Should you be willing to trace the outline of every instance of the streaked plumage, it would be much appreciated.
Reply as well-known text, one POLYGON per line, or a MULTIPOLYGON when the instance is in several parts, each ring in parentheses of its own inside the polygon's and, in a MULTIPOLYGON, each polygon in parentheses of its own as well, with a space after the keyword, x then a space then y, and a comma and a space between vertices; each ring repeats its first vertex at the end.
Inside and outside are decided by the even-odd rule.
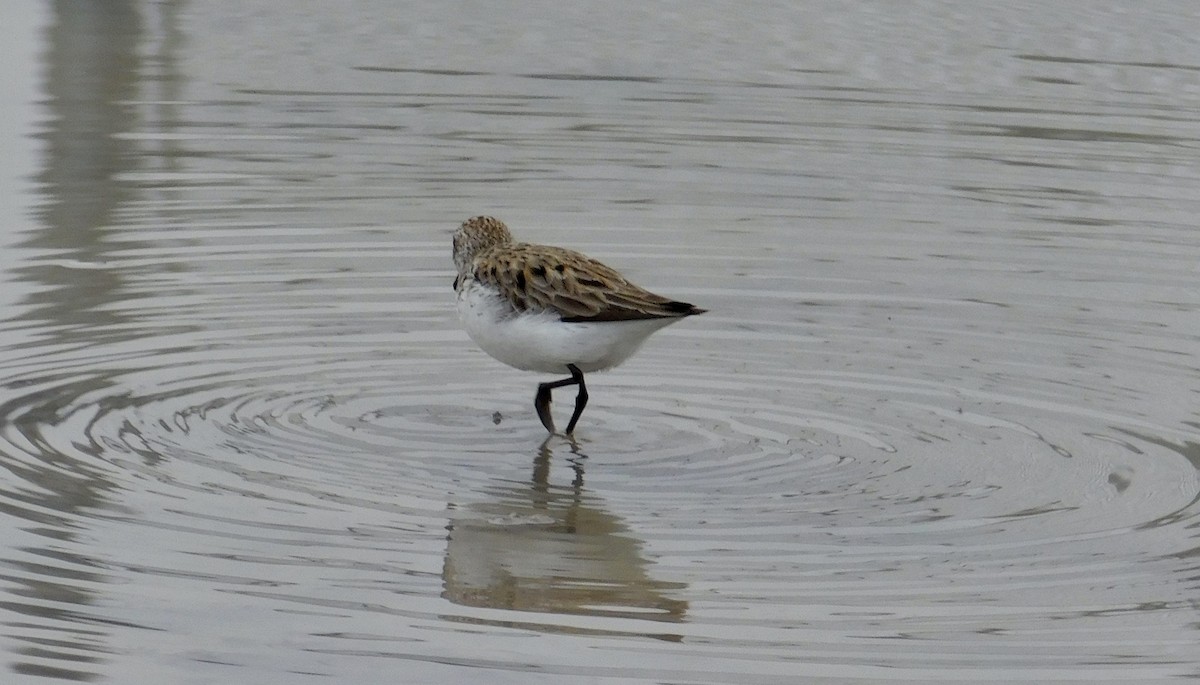
POLYGON ((488 354, 517 369, 545 372, 571 372, 571 379, 541 385, 535 406, 547 430, 554 431, 548 412, 549 388, 573 383, 580 385, 580 399, 566 433, 571 433, 587 399, 582 373, 612 368, 631 356, 652 333, 682 318, 706 311, 692 305, 654 294, 628 281, 617 271, 578 252, 556 247, 515 242, 504 223, 492 217, 478 216, 463 223, 454 236, 455 288, 458 294, 458 310, 468 334, 488 354))

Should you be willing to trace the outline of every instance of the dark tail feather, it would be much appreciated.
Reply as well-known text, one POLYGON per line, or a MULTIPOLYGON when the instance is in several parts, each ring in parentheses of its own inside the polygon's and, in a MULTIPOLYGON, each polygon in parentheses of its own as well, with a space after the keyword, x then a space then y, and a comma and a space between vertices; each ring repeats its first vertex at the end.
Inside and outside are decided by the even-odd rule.
POLYGON ((683 316, 698 315, 706 312, 706 309, 699 308, 689 303, 678 301, 673 301, 663 304, 664 308, 673 313, 683 316))

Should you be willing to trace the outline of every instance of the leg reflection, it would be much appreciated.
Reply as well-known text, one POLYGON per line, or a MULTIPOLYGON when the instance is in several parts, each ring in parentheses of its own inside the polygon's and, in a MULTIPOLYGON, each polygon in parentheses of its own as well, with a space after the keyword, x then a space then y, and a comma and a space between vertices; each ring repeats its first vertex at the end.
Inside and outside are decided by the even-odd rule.
MULTIPOLYGON (((544 491, 548 488, 553 454, 551 443, 556 441, 556 435, 547 437, 540 445, 534 458, 531 485, 534 489, 544 491)), ((584 465, 587 455, 583 453, 577 441, 571 436, 567 436, 566 440, 571 456, 567 458, 566 462, 574 472, 572 487, 576 489, 576 495, 580 494, 584 486, 584 465)))

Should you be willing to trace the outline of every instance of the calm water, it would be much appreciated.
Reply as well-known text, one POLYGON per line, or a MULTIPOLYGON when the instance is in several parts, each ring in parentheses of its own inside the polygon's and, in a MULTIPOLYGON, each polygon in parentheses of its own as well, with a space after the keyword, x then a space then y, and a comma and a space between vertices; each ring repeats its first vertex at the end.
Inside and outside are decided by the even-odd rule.
POLYGON ((1200 21, 1191 2, 1095 3, 1070 11, 1039 3, 779 3, 663 3, 618 13, 600 3, 362 3, 30 3, 5 10, 0 249, 0 682, 452 683, 1141 682, 1200 677, 1200 257, 1200 21), (538 376, 509 370, 473 347, 454 319, 449 232, 468 215, 500 215, 522 237, 587 250, 649 287, 712 310, 659 334, 625 367, 594 378, 577 444, 545 437, 530 405, 538 376))

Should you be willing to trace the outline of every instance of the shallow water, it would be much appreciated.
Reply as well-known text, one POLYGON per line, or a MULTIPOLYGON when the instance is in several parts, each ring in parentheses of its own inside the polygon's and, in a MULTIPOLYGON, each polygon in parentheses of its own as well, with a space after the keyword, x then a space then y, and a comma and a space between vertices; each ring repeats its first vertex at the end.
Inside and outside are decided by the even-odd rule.
POLYGON ((1197 566, 1200 478, 1200 243, 1195 238, 1200 174, 1200 29, 1188 3, 1091 4, 1088 11, 1030 5, 960 9, 953 3, 763 6, 669 3, 619 16, 589 4, 456 8, 246 3, 236 10, 172 2, 40 5, 6 14, 5 176, 0 341, 0 655, 9 681, 204 682, 790 683, 795 682, 1140 682, 1200 676, 1197 566), (449 232, 468 215, 501 215, 522 239, 565 244, 604 259, 643 285, 712 310, 661 332, 625 367, 588 378, 592 399, 574 442, 546 437, 531 407, 538 376, 509 370, 474 348, 454 319, 449 232))

